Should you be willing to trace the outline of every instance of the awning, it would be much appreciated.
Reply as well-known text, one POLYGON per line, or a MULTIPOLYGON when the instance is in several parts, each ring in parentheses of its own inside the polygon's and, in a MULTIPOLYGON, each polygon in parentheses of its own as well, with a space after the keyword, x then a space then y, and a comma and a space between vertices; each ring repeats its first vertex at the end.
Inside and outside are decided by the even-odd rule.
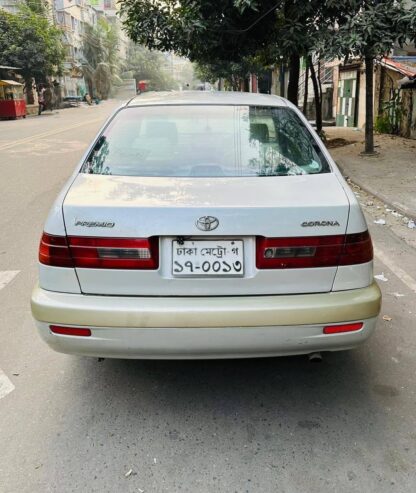
POLYGON ((409 66, 386 57, 383 57, 378 63, 383 66, 401 74, 408 77, 412 77, 416 75, 416 67, 409 66))
POLYGON ((12 80, 0 80, 0 86, 22 86, 23 84, 17 82, 12 80))

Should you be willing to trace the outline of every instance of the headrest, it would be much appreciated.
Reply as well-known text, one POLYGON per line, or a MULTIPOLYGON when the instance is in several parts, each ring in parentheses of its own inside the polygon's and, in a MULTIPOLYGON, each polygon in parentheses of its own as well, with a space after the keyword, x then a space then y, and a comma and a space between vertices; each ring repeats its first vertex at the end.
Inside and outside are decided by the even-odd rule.
POLYGON ((259 141, 260 142, 265 143, 269 142, 269 133, 267 124, 261 123, 251 123, 250 126, 250 139, 255 139, 259 141))

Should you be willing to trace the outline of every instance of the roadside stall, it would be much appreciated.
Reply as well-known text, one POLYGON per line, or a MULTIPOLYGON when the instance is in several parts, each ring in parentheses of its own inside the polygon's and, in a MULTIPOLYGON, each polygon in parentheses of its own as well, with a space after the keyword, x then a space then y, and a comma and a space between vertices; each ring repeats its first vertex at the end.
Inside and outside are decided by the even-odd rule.
POLYGON ((0 80, 0 119, 15 119, 19 117, 26 118, 26 104, 23 92, 23 85, 17 82, 10 80, 0 80))

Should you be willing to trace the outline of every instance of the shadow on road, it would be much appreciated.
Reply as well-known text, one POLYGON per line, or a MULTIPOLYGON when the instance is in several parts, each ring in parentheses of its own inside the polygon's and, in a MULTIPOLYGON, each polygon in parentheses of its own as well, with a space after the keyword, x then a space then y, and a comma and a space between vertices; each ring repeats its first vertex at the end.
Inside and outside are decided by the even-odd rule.
MULTIPOLYGON (((322 363, 309 363, 306 357, 203 361, 170 361, 98 360, 65 356, 65 361, 49 392, 58 398, 43 404, 47 437, 44 443, 49 469, 40 470, 36 484, 70 488, 73 480, 70 471, 77 469, 82 457, 88 457, 88 466, 83 466, 81 484, 91 478, 96 492, 133 491, 146 487, 145 491, 252 492, 274 492, 277 479, 288 487, 287 492, 322 492, 322 485, 333 485, 325 491, 346 491, 340 487, 347 481, 356 482, 350 491, 363 491, 359 478, 366 478, 369 470, 376 469, 371 481, 390 481, 390 474, 401 474, 401 466, 408 463, 397 448, 385 452, 385 446, 394 440, 388 408, 400 399, 395 393, 375 392, 370 349, 366 345, 356 351, 326 354, 322 363), (127 490, 125 472, 130 469, 136 474, 127 490), (65 457, 65 475, 57 463, 65 457), (51 467, 54 471, 51 476, 46 475, 51 467)), ((410 477, 402 476, 405 485, 410 477)))
POLYGON ((205 361, 159 361, 105 360, 99 364, 95 359, 72 359, 72 372, 83 379, 84 397, 89 394, 94 398, 93 407, 97 404, 97 397, 108 403, 108 399, 120 405, 118 411, 131 413, 143 411, 165 414, 175 413, 191 414, 201 420, 210 420, 214 416, 231 417, 236 416, 275 419, 279 413, 283 420, 295 421, 302 428, 320 428, 339 419, 352 413, 358 417, 370 412, 375 403, 362 353, 351 351, 326 354, 322 363, 310 363, 305 356, 299 357, 205 361))

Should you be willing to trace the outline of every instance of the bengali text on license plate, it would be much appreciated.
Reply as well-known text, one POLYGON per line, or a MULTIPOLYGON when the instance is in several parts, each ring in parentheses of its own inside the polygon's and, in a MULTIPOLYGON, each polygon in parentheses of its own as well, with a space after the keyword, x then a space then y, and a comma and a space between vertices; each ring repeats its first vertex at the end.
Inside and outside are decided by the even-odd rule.
POLYGON ((243 276, 244 272, 244 265, 243 244, 243 240, 222 240, 218 241, 212 240, 186 240, 183 242, 173 241, 172 274, 176 276, 243 276))

